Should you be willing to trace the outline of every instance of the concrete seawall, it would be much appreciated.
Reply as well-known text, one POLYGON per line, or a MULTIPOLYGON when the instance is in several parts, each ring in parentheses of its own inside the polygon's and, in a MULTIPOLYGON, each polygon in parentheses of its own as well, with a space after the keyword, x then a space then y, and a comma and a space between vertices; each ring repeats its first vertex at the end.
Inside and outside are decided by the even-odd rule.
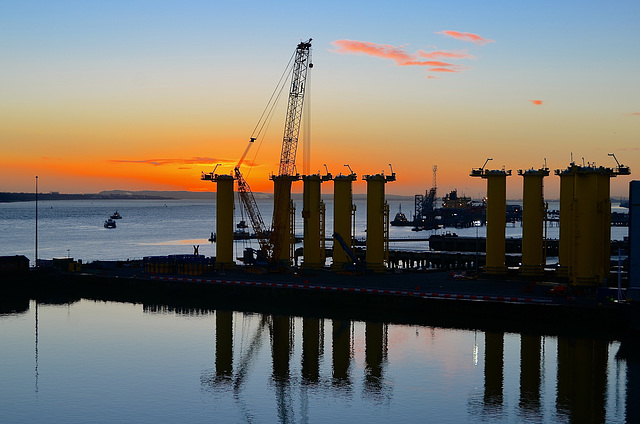
POLYGON ((448 273, 363 276, 337 276, 333 274, 309 276, 234 273, 226 276, 200 277, 166 276, 135 274, 130 270, 126 273, 106 273, 102 275, 53 271, 26 274, 7 281, 1 285, 4 299, 14 299, 23 306, 25 298, 62 303, 82 298, 99 300, 164 305, 182 308, 217 309, 319 317, 484 330, 510 331, 554 335, 599 335, 609 339, 620 339, 637 328, 638 305, 599 302, 592 293, 580 296, 552 294, 549 286, 515 281, 485 280, 455 280, 448 273))

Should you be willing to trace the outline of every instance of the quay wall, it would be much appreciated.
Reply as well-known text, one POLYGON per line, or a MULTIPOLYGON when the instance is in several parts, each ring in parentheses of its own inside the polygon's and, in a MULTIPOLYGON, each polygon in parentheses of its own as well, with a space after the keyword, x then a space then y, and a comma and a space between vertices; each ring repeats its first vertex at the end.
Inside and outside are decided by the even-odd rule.
MULTIPOLYGON (((622 339, 630 329, 630 305, 610 305, 565 298, 547 299, 530 298, 521 293, 492 296, 448 291, 370 289, 357 285, 338 286, 253 280, 249 274, 245 280, 225 280, 220 278, 172 277, 163 276, 147 277, 96 276, 91 274, 54 272, 41 274, 36 278, 23 278, 2 286, 3 293, 51 302, 75 301, 82 298, 95 300, 140 303, 147 305, 165 305, 174 307, 231 310, 357 320, 484 330, 495 330, 554 335, 598 334, 610 339, 622 339)), ((634 312, 636 322, 638 310, 636 305, 634 312)))

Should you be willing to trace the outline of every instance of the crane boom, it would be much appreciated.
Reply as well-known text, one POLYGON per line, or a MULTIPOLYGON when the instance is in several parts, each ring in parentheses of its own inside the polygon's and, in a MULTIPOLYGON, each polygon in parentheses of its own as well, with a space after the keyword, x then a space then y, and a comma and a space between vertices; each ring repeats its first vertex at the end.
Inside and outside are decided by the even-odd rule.
POLYGON ((279 166, 279 175, 294 175, 295 171, 295 163, 299 133, 300 129, 307 75, 308 68, 313 66, 310 63, 310 51, 312 38, 307 41, 302 42, 297 45, 292 74, 286 117, 281 155, 279 166))
POLYGON ((261 250, 267 259, 272 257, 272 248, 266 228, 253 194, 248 183, 247 183, 239 169, 239 165, 234 168, 234 174, 237 184, 237 192, 244 207, 248 214, 254 232, 258 240, 261 250))

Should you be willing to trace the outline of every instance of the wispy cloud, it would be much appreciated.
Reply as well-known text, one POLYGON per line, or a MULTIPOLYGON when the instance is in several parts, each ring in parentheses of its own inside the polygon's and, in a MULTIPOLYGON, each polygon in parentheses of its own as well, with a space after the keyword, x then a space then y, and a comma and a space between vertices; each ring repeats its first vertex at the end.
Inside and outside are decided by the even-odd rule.
POLYGON ((435 33, 451 37, 462 41, 471 42, 475 44, 482 45, 495 42, 495 40, 488 39, 472 33, 455 31, 451 30, 440 31, 435 33))
POLYGON ((640 112, 632 112, 634 113, 629 113, 623 115, 625 116, 629 116, 627 117, 635 116, 639 116, 640 118, 640 112))
POLYGON ((423 58, 432 59, 446 58, 467 59, 474 59, 475 57, 465 52, 455 51, 451 51, 437 50, 429 52, 426 52, 422 50, 418 50, 416 54, 423 58))
POLYGON ((527 100, 530 102, 535 105, 543 105, 543 100, 527 100))
MULTIPOLYGON (((155 166, 178 165, 210 165, 214 166, 218 164, 227 165, 235 165, 236 162, 228 159, 205 157, 194 157, 192 158, 173 158, 151 159, 130 160, 118 159, 108 160, 112 163, 126 163, 145 164, 155 166)), ((251 162, 250 160, 245 160, 243 163, 248 166, 255 166, 256 164, 251 162)), ((190 169, 181 167, 180 169, 190 169)))
POLYGON ((442 58, 465 59, 473 58, 474 57, 464 52, 454 51, 435 51, 427 52, 420 50, 414 53, 407 52, 405 46, 394 46, 363 41, 347 40, 336 40, 331 43, 335 48, 334 53, 347 54, 358 54, 382 58, 392 60, 399 66, 424 66, 430 68, 429 71, 436 72, 449 72, 454 73, 463 71, 469 68, 460 65, 439 60, 432 60, 442 58))
POLYGON ((429 69, 429 71, 434 72, 459 72, 455 70, 450 68, 445 68, 439 67, 441 68, 433 68, 429 69))

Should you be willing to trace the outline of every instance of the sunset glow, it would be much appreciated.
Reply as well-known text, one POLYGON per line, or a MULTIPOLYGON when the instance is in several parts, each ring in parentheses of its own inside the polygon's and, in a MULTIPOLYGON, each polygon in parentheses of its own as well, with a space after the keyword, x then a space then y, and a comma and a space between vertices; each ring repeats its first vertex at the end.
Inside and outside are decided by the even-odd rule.
MULTIPOLYGON (((615 153, 620 162, 631 167, 632 176, 612 180, 612 195, 628 197, 628 183, 640 169, 637 69, 640 59, 627 53, 636 50, 640 32, 634 18, 640 15, 640 3, 592 4, 582 8, 559 4, 520 3, 505 9, 501 3, 472 4, 453 1, 436 7, 415 1, 412 8, 365 9, 359 4, 300 5, 295 10, 278 3, 266 10, 261 3, 215 5, 200 1, 162 5, 145 1, 132 4, 116 1, 107 7, 78 3, 61 9, 53 2, 34 7, 20 1, 1 5, 0 46, 4 66, 0 67, 0 191, 33 192, 34 177, 39 174, 40 190, 68 193, 92 193, 104 190, 176 190, 215 191, 215 185, 199 179, 202 172, 232 173, 298 42, 312 37, 313 64, 298 150, 298 171, 302 173, 303 135, 310 133, 311 172, 347 173, 346 163, 359 175, 395 171, 398 180, 386 188, 389 194, 415 195, 430 188, 432 165, 437 165, 439 194, 455 189, 476 198, 485 195, 485 181, 468 177, 470 171, 492 156, 492 166, 514 170, 507 184, 509 198, 522 197, 522 180, 515 171, 547 164, 551 169, 564 169, 573 157, 606 166, 617 166, 608 153, 615 153), (538 22, 554 21, 541 32, 538 22)), ((241 167, 253 191, 272 191, 269 175, 278 170, 286 108, 283 94, 264 133, 241 167)), ((545 180, 545 194, 557 198, 560 181, 553 175, 545 180)), ((359 179, 353 189, 364 193, 366 185, 359 179)), ((331 193, 333 185, 323 183, 323 191, 331 193)))

